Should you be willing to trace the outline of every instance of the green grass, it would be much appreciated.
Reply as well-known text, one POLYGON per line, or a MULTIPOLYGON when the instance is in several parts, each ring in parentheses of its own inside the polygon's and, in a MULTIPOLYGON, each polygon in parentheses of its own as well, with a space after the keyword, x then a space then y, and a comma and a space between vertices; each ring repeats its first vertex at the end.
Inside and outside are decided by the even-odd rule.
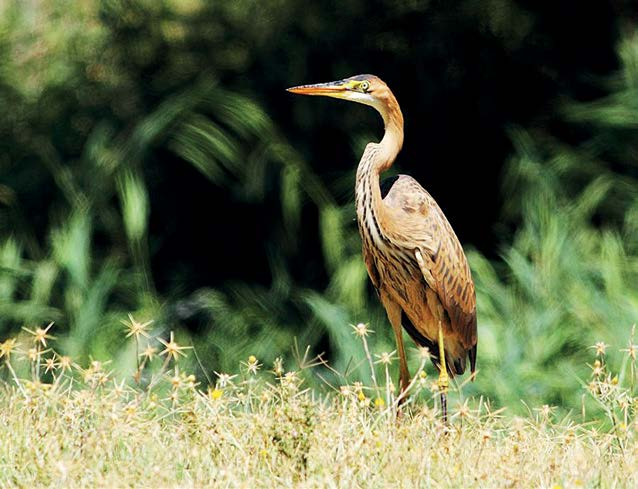
POLYGON ((270 369, 250 355, 233 374, 219 373, 209 386, 179 367, 188 350, 171 339, 146 338, 147 328, 131 320, 127 326, 140 357, 131 375, 117 379, 108 361, 80 365, 52 351, 52 330, 29 330, 17 341, 7 340, 0 345, 0 353, 6 380, 1 387, 0 416, 5 442, 0 445, 0 485, 15 487, 203 487, 632 487, 637 484, 638 448, 638 399, 635 384, 636 350, 614 352, 601 346, 590 351, 592 376, 582 391, 602 407, 600 420, 579 412, 560 417, 552 406, 529 406, 525 416, 512 416, 507 409, 494 409, 486 398, 463 398, 463 385, 452 396, 450 425, 442 424, 437 402, 437 382, 419 369, 413 380, 410 397, 397 418, 397 401, 388 368, 395 359, 393 354, 369 353, 366 336, 362 336, 361 362, 376 373, 372 386, 335 374, 341 381, 322 390, 304 388, 304 378, 323 375, 332 369, 322 359, 300 354, 300 364, 292 371, 278 359, 270 369), (630 359, 626 383, 607 370, 607 358, 619 354, 630 359))

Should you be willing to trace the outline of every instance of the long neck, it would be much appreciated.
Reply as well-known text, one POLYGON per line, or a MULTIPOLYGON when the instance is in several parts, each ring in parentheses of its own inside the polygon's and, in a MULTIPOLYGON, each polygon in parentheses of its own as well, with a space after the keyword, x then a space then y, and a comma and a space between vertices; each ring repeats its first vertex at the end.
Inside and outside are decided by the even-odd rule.
POLYGON ((394 95, 388 90, 387 94, 385 98, 372 105, 380 114, 383 118, 385 130, 384 136, 380 142, 374 146, 373 155, 368 155, 368 147, 359 164, 358 173, 362 171, 369 172, 377 176, 391 167, 398 154, 402 147, 404 137, 403 132, 403 128, 404 122, 402 113, 394 95))
POLYGON ((375 107, 381 115, 384 121, 385 131, 384 136, 378 145, 381 152, 379 160, 377 164, 378 173, 385 171, 391 167, 403 144, 404 135, 403 130, 404 122, 402 113, 398 104, 393 94, 389 91, 389 97, 388 102, 382 106, 375 107))
POLYGON ((364 228, 374 233, 374 229, 380 229, 379 220, 379 213, 383 212, 383 205, 379 183, 379 175, 390 168, 394 162, 403 144, 403 117, 398 104, 392 93, 388 92, 388 103, 373 106, 383 117, 385 128, 384 138, 377 144, 368 144, 357 168, 357 173, 355 193, 359 223, 363 234, 364 228))

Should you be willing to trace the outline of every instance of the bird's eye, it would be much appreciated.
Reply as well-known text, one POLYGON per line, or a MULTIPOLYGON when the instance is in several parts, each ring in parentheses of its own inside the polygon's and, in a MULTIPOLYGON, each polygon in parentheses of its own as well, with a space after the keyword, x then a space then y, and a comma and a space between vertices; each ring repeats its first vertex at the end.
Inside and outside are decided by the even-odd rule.
POLYGON ((360 89, 364 92, 365 92, 369 89, 370 85, 368 81, 363 81, 360 85, 360 89))

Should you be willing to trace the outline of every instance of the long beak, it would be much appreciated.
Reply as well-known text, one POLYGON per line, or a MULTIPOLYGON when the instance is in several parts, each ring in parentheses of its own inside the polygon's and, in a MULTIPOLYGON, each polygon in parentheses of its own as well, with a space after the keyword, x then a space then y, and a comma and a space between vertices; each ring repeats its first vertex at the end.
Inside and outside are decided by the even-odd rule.
POLYGON ((304 85, 288 88, 287 91, 297 94, 320 96, 327 96, 338 97, 349 89, 344 80, 308 85, 304 85))

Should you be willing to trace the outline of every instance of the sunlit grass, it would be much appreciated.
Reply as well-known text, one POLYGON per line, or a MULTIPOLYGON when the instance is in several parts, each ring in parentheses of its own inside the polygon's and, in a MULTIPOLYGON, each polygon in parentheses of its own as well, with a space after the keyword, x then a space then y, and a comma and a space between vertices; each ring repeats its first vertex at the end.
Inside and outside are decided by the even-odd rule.
POLYGON ((306 389, 303 378, 332 369, 322 358, 300 355, 300 364, 290 371, 280 358, 268 367, 252 355, 240 362, 235 373, 218 372, 208 385, 179 365, 188 350, 172 338, 155 338, 146 331, 147 325, 130 317, 122 334, 139 344, 137 370, 130 378, 114 378, 111 362, 93 360, 82 366, 55 352, 52 326, 31 329, 18 341, 11 337, 0 344, 0 359, 4 376, 0 401, 0 422, 4 428, 5 443, 0 444, 0 485, 28 487, 51 485, 63 487, 129 486, 316 487, 401 486, 436 487, 630 487, 638 483, 635 468, 638 464, 637 421, 638 399, 635 384, 636 348, 633 336, 624 350, 613 352, 601 342, 591 348, 591 380, 582 390, 602 405, 605 419, 583 421, 584 412, 560 417, 552 406, 529 406, 528 415, 512 417, 505 409, 493 409, 485 398, 463 398, 461 391, 447 427, 440 420, 435 382, 420 367, 413 379, 410 398, 397 414, 398 398, 387 367, 396 360, 392 352, 371 352, 360 325, 353 332, 362 341, 361 358, 375 374, 372 386, 336 375, 343 381, 325 391, 306 389), (607 369, 607 355, 626 355, 628 371, 620 377, 607 369))

